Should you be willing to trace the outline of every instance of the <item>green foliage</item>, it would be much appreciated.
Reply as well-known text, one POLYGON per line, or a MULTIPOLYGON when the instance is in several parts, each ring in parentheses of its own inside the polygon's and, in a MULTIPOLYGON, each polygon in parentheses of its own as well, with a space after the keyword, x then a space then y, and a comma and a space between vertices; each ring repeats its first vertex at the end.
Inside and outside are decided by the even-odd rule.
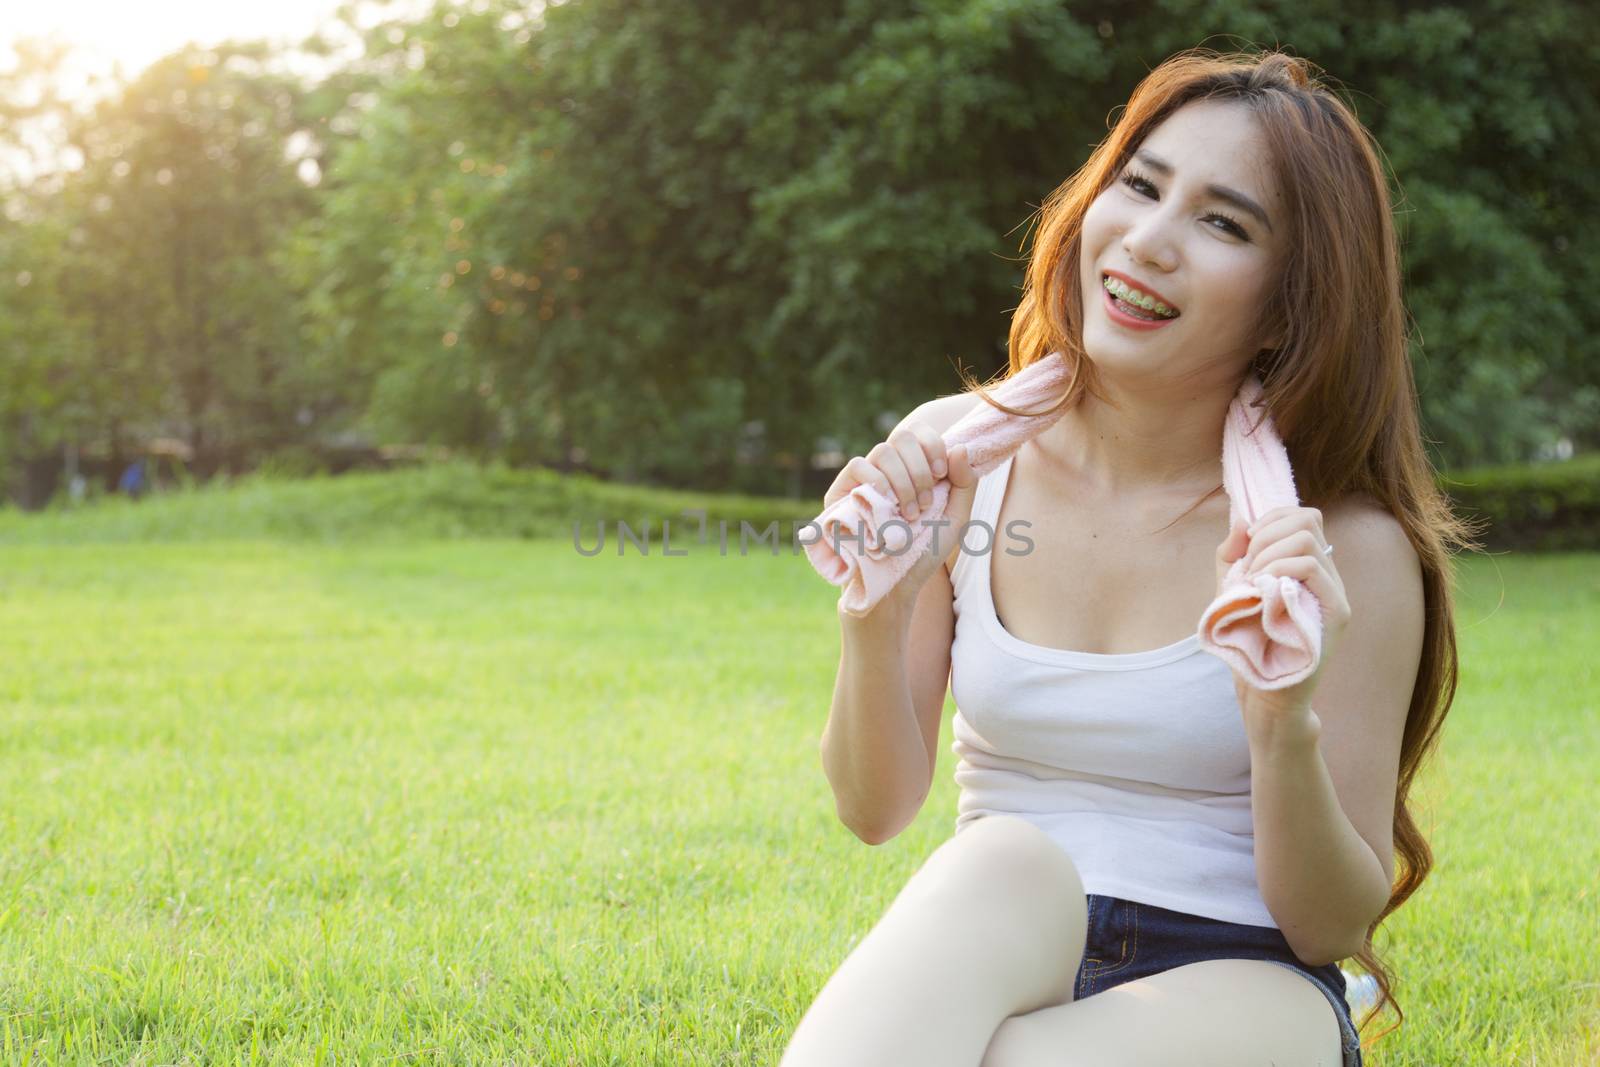
MULTIPOLYGON (((1376 135, 1392 171, 1427 438, 1440 468, 1525 460, 1565 436, 1582 451, 1600 445, 1599 234, 1591 203, 1600 116, 1594 23, 1576 0, 1498 1, 1395 11, 1391 5, 1179 0, 1109 9, 1041 0, 833 3, 586 0, 533 10, 520 0, 482 0, 359 29, 349 8, 338 23, 364 50, 312 85, 270 72, 265 45, 172 55, 95 111, 66 123, 84 165, 6 194, 17 225, 0 239, 0 455, 23 459, 74 440, 133 441, 165 429, 205 451, 198 467, 239 466, 318 435, 350 430, 522 465, 581 462, 622 479, 765 490, 831 437, 850 455, 881 439, 880 418, 957 387, 958 364, 984 377, 999 368, 1037 204, 1079 166, 1139 77, 1179 48, 1283 44, 1326 68, 1376 135), (314 169, 297 179, 288 148, 314 169)), ((0 80, 0 117, 38 114, 18 80, 0 80)))
POLYGON ((28 226, 0 229, 0 365, 0 466, 26 457, 34 450, 59 445, 65 426, 92 414, 77 387, 94 381, 82 336, 82 324, 48 295, 60 289, 66 272, 66 260, 53 252, 68 245, 67 229, 54 219, 45 219, 28 226))
MULTIPOLYGON (((551 9, 521 47, 497 49, 482 29, 501 9, 416 28, 431 58, 381 105, 463 117, 426 154, 447 164, 446 137, 506 163, 503 182, 477 177, 470 234, 512 263, 548 279, 549 321, 513 310, 497 318, 488 282, 448 320, 460 333, 461 389, 476 379, 497 402, 504 451, 561 458, 574 441, 603 469, 717 484, 729 477, 730 444, 749 421, 764 423, 770 453, 808 454, 819 432, 861 452, 882 434, 874 418, 954 387, 954 363, 994 370, 1023 252, 1002 256, 1001 243, 1104 133, 1104 119, 1147 68, 1220 24, 1234 35, 1207 39, 1214 46, 1284 41, 1340 78, 1394 166, 1426 420, 1442 466, 1524 457, 1564 435, 1593 445, 1600 419, 1592 280, 1593 214, 1577 210, 1593 168, 1593 54, 1580 50, 1582 11, 1571 3, 1474 5, 1387 16, 1376 9, 1179 3, 1101 16, 1023 0, 927 4, 845 4, 833 9, 598 0, 551 9), (716 406, 711 382, 741 383, 740 405, 716 406), (507 108, 520 128, 507 140, 507 108)), ((433 414, 438 391, 385 391, 396 425, 458 425, 457 443, 482 441, 481 418, 433 414)), ((344 173, 373 200, 394 176, 344 173)), ((451 165, 426 171, 438 182, 458 183, 451 165)))
MULTIPOLYGON (((11 448, 31 453, 69 441, 118 453, 127 437, 150 436, 171 425, 196 451, 200 468, 210 470, 226 454, 252 454, 294 435, 295 416, 308 397, 292 328, 295 297, 273 266, 277 246, 289 224, 313 210, 312 196, 283 155, 298 122, 292 110, 294 84, 269 69, 276 55, 263 45, 238 45, 208 51, 184 50, 154 64, 121 92, 85 113, 65 112, 65 145, 82 165, 18 193, 11 208, 25 218, 18 247, 0 246, 37 275, 10 350, 49 366, 48 389, 7 393, 25 418, 8 420, 11 448)), ((40 379, 24 371, 20 385, 40 379)))
POLYGON ((1600 548, 1600 456, 1588 455, 1568 462, 1474 468, 1441 479, 1441 485, 1464 514, 1483 516, 1492 520, 1481 538, 1489 548, 1502 549, 1593 551, 1600 548))

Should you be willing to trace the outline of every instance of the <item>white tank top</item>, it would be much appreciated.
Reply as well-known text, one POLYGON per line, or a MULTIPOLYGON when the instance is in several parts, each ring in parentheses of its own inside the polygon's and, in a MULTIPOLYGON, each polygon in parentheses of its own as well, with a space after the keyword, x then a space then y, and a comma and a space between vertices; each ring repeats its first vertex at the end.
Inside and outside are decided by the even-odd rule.
POLYGON ((1026 550, 1027 545, 995 522, 1015 456, 979 480, 971 515, 994 531, 991 551, 978 552, 988 538, 983 529, 970 529, 952 570, 956 616, 950 684, 957 710, 953 722, 958 808, 955 833, 987 814, 1018 814, 1047 832, 1074 860, 1086 890, 1236 923, 1277 928, 1256 883, 1248 742, 1230 668, 1200 647, 1197 633, 1165 647, 1125 654, 1098 654, 1044 647, 1022 641, 1003 628, 992 602, 989 565, 993 552, 1026 550))

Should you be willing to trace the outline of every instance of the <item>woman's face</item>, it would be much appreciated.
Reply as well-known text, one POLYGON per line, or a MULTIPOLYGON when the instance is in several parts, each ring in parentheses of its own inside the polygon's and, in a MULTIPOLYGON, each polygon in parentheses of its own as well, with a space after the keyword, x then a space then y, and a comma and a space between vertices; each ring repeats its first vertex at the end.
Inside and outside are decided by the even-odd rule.
POLYGON ((1239 102, 1196 101, 1182 106, 1148 134, 1126 166, 1094 201, 1085 216, 1080 247, 1084 347, 1100 369, 1183 370, 1221 363, 1242 367, 1261 349, 1277 340, 1250 336, 1268 294, 1281 233, 1286 229, 1279 195, 1266 164, 1265 148, 1252 114, 1239 102), (1112 304, 1106 287, 1107 271, 1144 288, 1178 314, 1153 328, 1128 319, 1122 312, 1151 314, 1144 307, 1112 304))

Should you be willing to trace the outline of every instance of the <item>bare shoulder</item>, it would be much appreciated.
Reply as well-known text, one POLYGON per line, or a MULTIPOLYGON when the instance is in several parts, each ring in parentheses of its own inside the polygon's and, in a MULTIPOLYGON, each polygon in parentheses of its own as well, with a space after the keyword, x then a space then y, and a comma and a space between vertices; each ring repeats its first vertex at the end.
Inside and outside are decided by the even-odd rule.
POLYGON ((1420 560, 1401 520, 1369 493, 1363 491, 1346 494, 1323 511, 1323 532, 1329 542, 1342 541, 1352 547, 1346 549, 1345 560, 1353 560, 1357 551, 1364 557, 1386 560, 1392 573, 1394 568, 1413 569, 1420 560))
POLYGON ((1391 534, 1395 531, 1404 531, 1399 521, 1377 498, 1367 491, 1353 491, 1339 498, 1324 509, 1325 526, 1331 523, 1347 526, 1354 526, 1387 528, 1391 534))
POLYGON ((931 425, 938 433, 943 434, 978 405, 986 402, 977 393, 963 392, 938 397, 923 403, 908 414, 902 422, 921 421, 931 425))

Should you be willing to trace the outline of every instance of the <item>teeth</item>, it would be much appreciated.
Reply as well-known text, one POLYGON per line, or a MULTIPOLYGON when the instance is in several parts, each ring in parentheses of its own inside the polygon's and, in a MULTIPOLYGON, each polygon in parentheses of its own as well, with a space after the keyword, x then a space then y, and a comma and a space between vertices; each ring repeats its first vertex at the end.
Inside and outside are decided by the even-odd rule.
POLYGON ((1104 287, 1113 294, 1126 302, 1165 317, 1175 317, 1175 312, 1169 306, 1149 295, 1134 289, 1118 279, 1108 275, 1104 280, 1104 287))

